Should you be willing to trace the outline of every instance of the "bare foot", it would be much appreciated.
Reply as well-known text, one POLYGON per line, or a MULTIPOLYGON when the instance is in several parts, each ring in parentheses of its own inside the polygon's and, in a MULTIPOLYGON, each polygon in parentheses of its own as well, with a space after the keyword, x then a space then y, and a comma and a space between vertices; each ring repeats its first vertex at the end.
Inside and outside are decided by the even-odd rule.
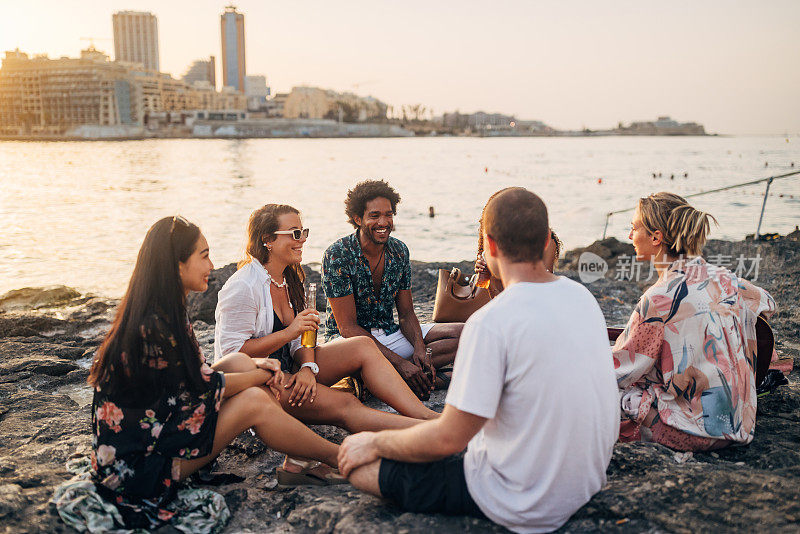
POLYGON ((328 469, 332 472, 339 473, 335 468, 323 462, 311 459, 300 457, 291 457, 286 454, 282 467, 286 471, 293 473, 300 473, 307 469, 311 468, 315 470, 320 466, 328 469), (318 466, 314 467, 316 463, 318 466))

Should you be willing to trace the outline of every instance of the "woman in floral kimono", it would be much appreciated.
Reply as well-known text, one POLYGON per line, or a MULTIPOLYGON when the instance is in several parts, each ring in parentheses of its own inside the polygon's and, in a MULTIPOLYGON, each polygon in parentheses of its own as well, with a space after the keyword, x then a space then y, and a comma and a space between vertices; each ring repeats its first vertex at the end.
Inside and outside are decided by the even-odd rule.
POLYGON ((756 412, 755 366, 757 354, 755 327, 758 314, 771 315, 777 309, 773 298, 765 291, 724 268, 708 264, 700 255, 713 217, 694 208, 678 195, 661 192, 640 200, 633 218, 630 235, 639 261, 651 261, 659 275, 657 282, 641 297, 622 335, 617 339, 613 352, 623 415, 620 436, 621 441, 655 441, 677 450, 689 451, 710 450, 736 443, 748 443, 753 440, 756 412))
POLYGON ((221 452, 237 435, 251 427, 262 441, 273 449, 326 463, 330 473, 337 464, 338 446, 326 441, 284 411, 275 397, 284 379, 277 360, 231 353, 212 367, 207 366, 188 320, 185 302, 189 291, 206 291, 211 268, 208 244, 197 226, 178 216, 161 219, 146 234, 126 293, 119 306, 117 316, 94 361, 88 382, 95 388, 92 412, 93 445, 92 464, 100 492, 116 503, 128 527, 156 528, 174 514, 164 507, 174 496, 178 484, 221 452))

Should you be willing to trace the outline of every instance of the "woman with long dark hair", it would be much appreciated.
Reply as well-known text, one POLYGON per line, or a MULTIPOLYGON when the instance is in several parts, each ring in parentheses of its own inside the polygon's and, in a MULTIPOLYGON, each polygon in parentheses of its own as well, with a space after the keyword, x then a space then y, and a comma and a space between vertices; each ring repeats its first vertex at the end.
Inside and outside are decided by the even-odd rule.
MULTIPOLYGON (((408 427, 424 419, 434 418, 439 415, 421 403, 389 362, 381 354, 371 339, 364 337, 340 339, 312 348, 300 347, 300 337, 303 332, 318 329, 320 317, 315 309, 306 308, 303 284, 304 274, 301 267, 302 249, 308 235, 308 229, 304 229, 298 210, 288 205, 268 204, 252 213, 248 227, 247 257, 220 291, 216 311, 215 356, 218 360, 233 352, 242 352, 255 358, 272 357, 281 361, 283 371, 288 377, 280 399, 281 404, 290 414, 307 423, 336 425, 352 432, 408 427), (403 415, 393 414, 365 407, 354 396, 328 387, 345 377, 359 374, 370 392, 403 415)), ((302 461, 289 457, 283 468, 303 474, 306 470, 302 461)))
POLYGON ((250 427, 267 446, 280 451, 324 462, 332 468, 336 466, 338 446, 326 441, 284 411, 276 399, 283 377, 278 361, 235 353, 218 360, 212 368, 206 365, 186 313, 186 295, 191 291, 206 291, 211 268, 208 244, 197 226, 178 216, 161 219, 150 228, 143 243, 126 293, 120 304, 112 326, 96 355, 88 381, 94 389, 92 412, 93 445, 92 462, 99 488, 116 502, 127 524, 154 529, 173 514, 163 508, 175 494, 177 484, 212 459, 239 434, 250 427))

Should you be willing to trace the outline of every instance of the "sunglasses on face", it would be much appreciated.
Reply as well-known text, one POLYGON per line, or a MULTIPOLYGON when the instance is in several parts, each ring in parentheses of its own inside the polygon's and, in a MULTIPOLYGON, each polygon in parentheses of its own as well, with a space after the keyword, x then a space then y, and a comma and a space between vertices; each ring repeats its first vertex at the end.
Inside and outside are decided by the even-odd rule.
POLYGON ((298 241, 305 238, 308 238, 309 234, 309 228, 301 228, 303 229, 298 229, 279 231, 275 231, 274 234, 281 235, 292 235, 293 239, 298 241))

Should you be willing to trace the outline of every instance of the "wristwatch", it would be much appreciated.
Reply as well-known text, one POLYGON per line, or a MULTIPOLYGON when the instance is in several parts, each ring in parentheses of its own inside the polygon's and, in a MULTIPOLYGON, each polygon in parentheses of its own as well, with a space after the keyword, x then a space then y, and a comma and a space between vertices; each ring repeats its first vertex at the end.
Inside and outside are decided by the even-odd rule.
POLYGON ((319 373, 319 369, 318 365, 314 362, 306 362, 306 363, 301 364, 300 369, 307 367, 310 369, 315 376, 319 373))

